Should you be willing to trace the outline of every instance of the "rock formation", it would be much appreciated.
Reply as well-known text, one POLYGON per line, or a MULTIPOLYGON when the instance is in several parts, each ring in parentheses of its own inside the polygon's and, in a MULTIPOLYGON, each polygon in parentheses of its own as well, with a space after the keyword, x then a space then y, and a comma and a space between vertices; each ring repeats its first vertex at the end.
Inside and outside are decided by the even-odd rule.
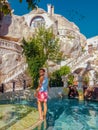
MULTIPOLYGON (((10 16, 4 16, 2 20, 3 21, 0 21, 1 26, 0 27, 0 79, 0 83, 6 83, 10 81, 10 80, 14 80, 15 78, 26 70, 27 66, 24 59, 22 55, 22 49, 20 45, 21 44, 20 42, 24 36, 26 40, 34 34, 34 30, 40 25, 45 25, 46 28, 48 28, 52 27, 55 34, 60 40, 59 42, 61 46, 61 50, 66 60, 62 65, 68 64, 68 65, 72 67, 73 64, 76 65, 75 63, 77 62, 77 67, 78 65, 78 59, 80 60, 79 56, 80 57, 83 57, 84 53, 84 50, 83 50, 87 44, 87 40, 85 36, 82 34, 81 33, 79 29, 74 23, 67 20, 67 19, 60 15, 56 14, 54 14, 54 8, 51 8, 51 5, 48 5, 48 13, 42 9, 37 9, 32 11, 28 14, 22 16, 18 16, 13 14, 10 16)), ((97 60, 95 60, 93 61, 97 63, 98 58, 97 60)))

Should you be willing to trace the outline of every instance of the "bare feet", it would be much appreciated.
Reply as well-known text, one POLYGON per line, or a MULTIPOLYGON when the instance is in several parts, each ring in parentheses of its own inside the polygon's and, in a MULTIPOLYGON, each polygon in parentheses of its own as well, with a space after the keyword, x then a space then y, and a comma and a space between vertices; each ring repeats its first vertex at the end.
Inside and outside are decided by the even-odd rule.
POLYGON ((43 120, 43 117, 40 117, 40 120, 43 120))

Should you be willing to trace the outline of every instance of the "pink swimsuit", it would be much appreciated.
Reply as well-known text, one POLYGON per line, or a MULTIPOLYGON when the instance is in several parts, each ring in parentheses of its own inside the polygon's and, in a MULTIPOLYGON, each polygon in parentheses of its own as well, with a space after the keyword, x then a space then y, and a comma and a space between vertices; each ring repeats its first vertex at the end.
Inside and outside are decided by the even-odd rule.
POLYGON ((37 98, 39 101, 43 102, 47 102, 48 96, 48 90, 47 92, 48 86, 48 78, 46 76, 43 81, 42 85, 38 93, 37 98))
POLYGON ((38 92, 38 96, 37 97, 39 101, 43 102, 47 102, 48 96, 48 92, 38 92))

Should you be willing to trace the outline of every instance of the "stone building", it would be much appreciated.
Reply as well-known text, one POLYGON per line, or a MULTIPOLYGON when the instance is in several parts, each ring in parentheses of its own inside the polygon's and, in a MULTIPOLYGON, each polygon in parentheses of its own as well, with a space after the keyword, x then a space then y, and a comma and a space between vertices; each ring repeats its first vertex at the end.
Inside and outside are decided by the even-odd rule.
MULTIPOLYGON (((44 25, 47 28, 52 28, 54 32, 54 33, 60 40, 61 50, 63 53, 63 54, 67 60, 63 63, 60 65, 63 65, 70 63, 70 61, 72 61, 71 64, 68 65, 71 66, 72 66, 74 62, 73 61, 78 62, 78 58, 81 57, 82 57, 83 51, 82 53, 82 48, 86 45, 87 41, 86 37, 82 34, 81 33, 79 29, 74 23, 69 21, 69 20, 62 16, 54 13, 55 11, 54 6, 53 6, 50 4, 48 4, 47 7, 47 13, 45 10, 38 8, 34 10, 33 10, 29 13, 22 16, 18 16, 13 14, 10 16, 4 16, 2 20, 1 22, 0 20, 0 79, 0 83, 7 83, 18 78, 22 73, 23 75, 27 67, 27 65, 22 55, 21 40, 22 40, 24 36, 26 40, 27 39, 33 36, 35 32, 35 29, 39 27, 44 25)), ((59 68, 57 67, 59 66, 55 66, 50 69, 53 70, 57 68, 55 67, 59 68)))

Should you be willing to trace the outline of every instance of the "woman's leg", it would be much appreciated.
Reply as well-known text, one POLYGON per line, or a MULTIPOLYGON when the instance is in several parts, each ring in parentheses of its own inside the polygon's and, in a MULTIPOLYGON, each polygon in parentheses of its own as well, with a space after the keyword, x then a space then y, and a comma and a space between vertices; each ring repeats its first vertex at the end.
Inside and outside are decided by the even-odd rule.
POLYGON ((39 116, 41 120, 43 119, 42 106, 42 104, 39 100, 38 102, 38 106, 39 116))
POLYGON ((47 111, 47 102, 44 102, 43 106, 44 104, 44 114, 43 112, 44 115, 44 119, 46 117, 47 111))

